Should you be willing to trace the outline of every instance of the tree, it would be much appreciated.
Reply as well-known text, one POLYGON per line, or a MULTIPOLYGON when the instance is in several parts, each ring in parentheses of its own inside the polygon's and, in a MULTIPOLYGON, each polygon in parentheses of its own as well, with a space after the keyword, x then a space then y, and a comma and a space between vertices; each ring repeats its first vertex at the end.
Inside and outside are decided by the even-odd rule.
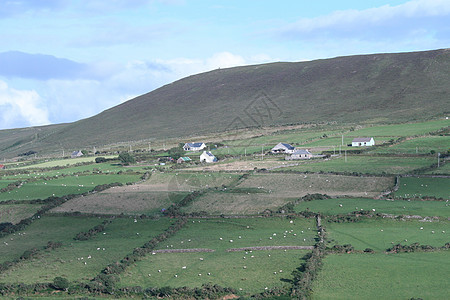
POLYGON ((108 160, 104 157, 96 157, 95 160, 96 163, 103 163, 107 161, 108 160))
POLYGON ((127 152, 123 152, 119 154, 119 159, 123 165, 128 165, 136 162, 135 158, 127 152))
POLYGON ((177 158, 184 156, 184 149, 181 147, 174 147, 168 150, 169 157, 170 156, 175 159, 179 159, 177 158))
POLYGON ((57 276, 59 277, 55 277, 52 284, 53 288, 57 289, 58 290, 67 290, 69 286, 69 281, 65 278, 61 277, 57 276))

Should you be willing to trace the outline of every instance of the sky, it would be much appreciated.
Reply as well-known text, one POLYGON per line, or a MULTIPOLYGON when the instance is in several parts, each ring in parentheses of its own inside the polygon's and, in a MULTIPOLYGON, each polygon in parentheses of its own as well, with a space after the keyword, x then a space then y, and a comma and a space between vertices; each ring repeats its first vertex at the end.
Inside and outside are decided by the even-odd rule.
POLYGON ((339 0, 321 0, 315 1, 293 0, 276 1, 258 0, 0 0, 0 129, 19 128, 51 124, 72 122, 95 115, 104 110, 187 76, 219 68, 283 61, 303 61, 347 55, 432 50, 450 47, 450 0, 339 0))

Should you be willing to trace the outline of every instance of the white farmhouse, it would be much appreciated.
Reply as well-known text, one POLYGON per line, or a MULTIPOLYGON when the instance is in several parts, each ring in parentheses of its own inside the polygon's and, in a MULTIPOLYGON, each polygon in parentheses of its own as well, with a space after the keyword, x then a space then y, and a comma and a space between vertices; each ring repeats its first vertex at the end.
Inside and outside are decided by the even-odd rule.
POLYGON ((309 159, 313 157, 312 152, 311 154, 308 150, 300 149, 292 153, 290 157, 290 160, 305 159, 309 159))
POLYGON ((75 158, 83 156, 83 155, 82 151, 75 151, 71 154, 71 158, 75 158))
POLYGON ((280 143, 271 149, 272 154, 273 153, 286 153, 290 154, 294 153, 295 149, 295 147, 289 144, 285 143, 280 143))
POLYGON ((209 151, 203 151, 203 152, 200 156, 200 162, 204 162, 209 163, 216 162, 218 161, 216 157, 209 151))
POLYGON ((354 138, 352 142, 352 146, 354 147, 365 146, 373 146, 375 145, 375 141, 374 141, 373 137, 366 137, 364 138, 354 138))
POLYGON ((195 142, 193 143, 186 143, 183 147, 184 150, 187 151, 200 151, 207 147, 205 143, 195 142))

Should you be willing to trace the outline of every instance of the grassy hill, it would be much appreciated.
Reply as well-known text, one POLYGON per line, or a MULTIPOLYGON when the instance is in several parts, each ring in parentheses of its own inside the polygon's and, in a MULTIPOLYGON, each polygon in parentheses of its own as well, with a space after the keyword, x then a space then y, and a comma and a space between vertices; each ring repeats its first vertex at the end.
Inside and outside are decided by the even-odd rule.
POLYGON ((223 131, 228 129, 288 124, 333 122, 344 123, 386 123, 422 120, 444 115, 450 112, 449 98, 450 94, 449 76, 450 64, 450 49, 394 54, 379 54, 342 57, 304 62, 283 62, 216 70, 187 77, 109 109, 93 117, 68 124, 22 129, 0 131, 0 156, 10 156, 30 150, 45 151, 56 148, 75 149, 82 147, 108 144, 125 141, 189 136, 223 131))

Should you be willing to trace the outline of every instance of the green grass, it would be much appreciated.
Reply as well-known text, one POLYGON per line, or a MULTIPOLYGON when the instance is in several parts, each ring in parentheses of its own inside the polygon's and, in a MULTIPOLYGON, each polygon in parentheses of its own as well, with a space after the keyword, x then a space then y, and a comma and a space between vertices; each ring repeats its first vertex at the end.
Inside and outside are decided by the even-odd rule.
POLYGON ((450 175, 450 163, 442 164, 442 161, 440 167, 429 171, 425 172, 425 174, 444 175, 450 175))
POLYGON ((333 198, 335 199, 313 200, 315 201, 302 202, 295 206, 295 210, 298 212, 308 210, 315 212, 319 212, 326 215, 344 214, 363 209, 364 210, 370 210, 374 209, 379 213, 399 215, 437 216, 446 218, 450 217, 450 207, 444 201, 415 201, 397 200, 393 201, 387 200, 379 200, 363 198, 333 198))
POLYGON ((175 287, 198 287, 206 283, 217 284, 223 287, 230 287, 236 289, 241 295, 265 292, 265 288, 284 287, 289 287, 289 283, 284 280, 292 280, 291 272, 305 261, 301 259, 307 254, 307 250, 269 250, 267 251, 253 251, 252 253, 238 252, 207 253, 159 253, 146 258, 128 269, 121 277, 120 286, 162 287, 166 286, 175 287))
POLYGON ((8 204, 6 205, 0 205, 0 223, 9 222, 15 224, 21 221, 21 220, 29 217, 36 213, 42 205, 38 204, 37 205, 29 204, 8 204))
POLYGON ((168 285, 173 287, 186 286, 195 287, 207 282, 237 289, 242 288, 243 293, 263 292, 265 287, 271 288, 286 285, 280 278, 290 279, 291 272, 302 263, 301 258, 308 252, 304 250, 270 250, 246 252, 227 252, 226 249, 235 248, 265 246, 286 246, 311 245, 315 244, 316 230, 314 219, 295 219, 292 224, 287 218, 269 218, 193 219, 174 236, 159 245, 157 249, 183 249, 204 248, 216 250, 215 252, 201 253, 158 253, 148 256, 131 267, 121 276, 121 286, 137 285, 162 287, 168 285), (186 265, 186 269, 181 268, 186 265), (280 268, 283 272, 279 273, 280 268))
POLYGON ((403 174, 411 172, 416 169, 427 167, 436 162, 434 158, 430 157, 386 157, 382 156, 378 157, 364 156, 353 156, 347 155, 347 161, 345 161, 344 153, 341 157, 325 160, 319 160, 300 162, 298 166, 288 167, 276 170, 288 170, 304 172, 354 172, 372 174, 403 174))
POLYGON ((413 198, 417 197, 420 198, 428 196, 446 199, 450 199, 450 178, 441 178, 437 177, 433 178, 423 177, 401 177, 399 183, 399 188, 394 195, 400 197, 409 198, 413 198))
POLYGON ((398 144, 393 145, 388 147, 380 147, 373 151, 370 151, 370 153, 377 153, 400 154, 428 154, 432 151, 444 153, 449 149, 450 145, 450 136, 429 136, 425 137, 416 138, 404 141, 398 144))
POLYGON ((450 288, 448 284, 448 275, 450 271, 450 251, 432 253, 406 253, 391 255, 381 254, 359 254, 329 255, 325 257, 323 268, 313 285, 313 299, 317 300, 322 299, 409 299, 413 298, 430 299, 448 299, 450 288))
POLYGON ((23 231, 15 233, 0 239, 0 262, 9 261, 19 258, 24 251, 31 249, 35 247, 39 248, 45 246, 48 241, 62 242, 66 244, 73 242, 73 238, 78 232, 85 231, 101 223, 101 220, 95 218, 65 217, 46 216, 36 220, 23 231))
MULTIPOLYGON (((84 241, 76 241, 72 239, 75 235, 87 226, 74 226, 75 224, 70 224, 75 227, 71 232, 67 232, 67 236, 63 239, 63 247, 55 250, 44 252, 36 258, 26 261, 20 263, 13 268, 1 274, 0 275, 0 282, 14 283, 19 282, 31 283, 36 282, 51 282, 55 276, 62 276, 71 281, 78 280, 90 280, 109 264, 121 259, 126 255, 132 252, 134 248, 139 247, 164 230, 173 222, 169 219, 153 220, 143 220, 139 219, 135 223, 133 218, 121 218, 116 220, 109 224, 103 234, 101 233, 92 239, 84 241)), ((76 218, 76 220, 81 222, 99 224, 103 220, 96 218, 76 218)), ((49 230, 48 224, 41 224, 41 231, 49 230)), ((64 217, 69 224, 72 218, 68 217, 64 217)), ((57 220, 60 218, 54 217, 45 217, 49 219, 57 220)), ((27 236, 33 233, 27 231, 27 236)))
POLYGON ((363 128, 355 131, 351 133, 352 136, 369 137, 375 137, 379 136, 384 137, 389 136, 394 137, 403 136, 424 135, 448 126, 450 126, 450 120, 440 119, 426 122, 408 123, 389 125, 379 126, 381 125, 375 125, 372 127, 363 128))
POLYGON ((44 199, 52 196, 56 196, 58 197, 71 194, 80 194, 92 190, 95 186, 110 183, 119 182, 124 184, 128 182, 135 182, 139 180, 140 175, 129 175, 125 174, 119 175, 104 175, 100 174, 98 175, 85 175, 64 177, 48 180, 40 180, 27 183, 20 187, 11 191, 0 194, 0 201, 11 200, 21 200, 44 199))
POLYGON ((366 248, 370 248, 376 251, 384 251, 389 248, 394 244, 400 243, 406 245, 417 242, 423 244, 439 247, 450 241, 450 225, 449 221, 443 221, 423 222, 416 220, 409 220, 405 221, 388 219, 369 219, 354 223, 324 223, 328 233, 328 238, 332 245, 336 243, 341 245, 346 244, 350 244, 354 246, 356 250, 363 250, 366 248))

